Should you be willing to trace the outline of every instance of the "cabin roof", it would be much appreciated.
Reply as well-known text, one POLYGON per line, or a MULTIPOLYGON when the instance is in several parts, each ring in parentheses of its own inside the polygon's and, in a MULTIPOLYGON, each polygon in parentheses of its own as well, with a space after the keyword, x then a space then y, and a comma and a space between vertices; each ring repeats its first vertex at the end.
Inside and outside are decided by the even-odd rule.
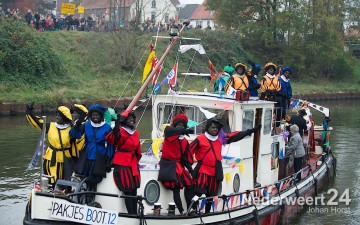
MULTIPOLYGON (((234 103, 246 105, 263 105, 261 106, 268 105, 273 105, 275 102, 259 100, 258 98, 252 98, 251 97, 249 101, 245 101, 239 102, 234 100, 236 99, 229 97, 219 98, 218 94, 209 93, 205 92, 178 92, 177 95, 157 95, 156 100, 156 102, 166 102, 171 103, 173 104, 177 99, 179 102, 179 104, 183 104, 184 99, 189 101, 189 105, 194 105, 199 103, 200 101, 202 106, 207 105, 209 106, 207 107, 214 107, 219 108, 223 107, 227 103, 234 103)), ((228 106, 224 108, 228 108, 230 106, 228 106)))

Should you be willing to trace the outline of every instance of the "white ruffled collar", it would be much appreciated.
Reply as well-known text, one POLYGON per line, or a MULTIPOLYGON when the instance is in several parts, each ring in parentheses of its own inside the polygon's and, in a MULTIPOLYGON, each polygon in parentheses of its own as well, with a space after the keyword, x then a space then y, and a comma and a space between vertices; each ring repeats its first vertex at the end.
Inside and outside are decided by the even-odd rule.
POLYGON ((266 77, 267 76, 272 79, 276 76, 274 75, 276 74, 272 75, 268 73, 266 73, 266 77))
POLYGON ((290 80, 288 79, 283 75, 281 75, 282 80, 285 80, 283 81, 288 82, 290 80))
POLYGON ((180 140, 184 139, 185 136, 184 135, 180 135, 179 138, 180 140))
POLYGON ((65 129, 71 125, 69 123, 63 124, 58 124, 56 121, 55 124, 57 128, 63 130, 61 129, 65 129))
POLYGON ((134 134, 136 130, 134 129, 128 128, 130 127, 123 126, 122 127, 125 131, 131 135, 133 135, 134 134))
POLYGON ((210 140, 212 141, 216 141, 218 139, 218 135, 214 136, 211 135, 207 132, 205 132, 205 136, 210 140))
POLYGON ((90 120, 92 126, 97 128, 102 126, 107 122, 103 121, 100 123, 94 123, 94 122, 90 120))

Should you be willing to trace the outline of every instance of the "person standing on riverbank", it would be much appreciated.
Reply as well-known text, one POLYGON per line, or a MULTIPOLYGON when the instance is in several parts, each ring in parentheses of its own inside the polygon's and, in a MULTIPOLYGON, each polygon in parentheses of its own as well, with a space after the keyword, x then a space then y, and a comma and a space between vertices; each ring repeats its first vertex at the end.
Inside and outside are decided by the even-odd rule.
POLYGON ((114 146, 106 142, 105 137, 111 130, 111 126, 104 121, 104 113, 107 109, 99 104, 95 104, 89 107, 88 112, 89 120, 84 123, 85 118, 79 119, 74 126, 70 131, 70 135, 72 138, 79 139, 85 134, 85 147, 83 151, 85 151, 79 159, 79 161, 83 162, 82 165, 79 165, 78 172, 82 175, 87 177, 91 177, 99 182, 106 176, 106 172, 110 170, 111 161, 114 154, 114 146), (85 157, 86 159, 82 158, 85 157))
MULTIPOLYGON (((114 168, 113 177, 117 188, 126 195, 136 197, 137 195, 137 190, 140 186, 140 179, 139 162, 142 156, 140 145, 140 135, 135 126, 136 115, 128 110, 126 110, 120 114, 112 131, 105 137, 108 143, 115 146, 116 150, 112 164, 114 168)), ((137 198, 125 198, 125 205, 129 214, 137 214, 137 198)))
POLYGON ((189 134, 192 130, 187 129, 188 117, 184 114, 179 114, 174 117, 172 125, 165 128, 164 133, 165 138, 163 143, 161 160, 160 164, 159 179, 166 188, 172 190, 173 194, 174 201, 181 215, 184 210, 180 196, 180 190, 185 187, 185 198, 188 208, 189 208, 193 194, 192 189, 192 178, 189 172, 193 172, 192 166, 193 160, 188 140, 183 136, 189 134), (169 163, 175 161, 175 173, 171 175, 171 168, 174 164, 161 164, 162 160, 169 163), (160 174, 166 174, 164 178, 160 177, 160 174), (185 166, 187 169, 186 171, 185 166))
MULTIPOLYGON (((64 106, 60 106, 57 108, 55 122, 52 122, 45 124, 48 138, 48 147, 44 156, 43 155, 44 160, 43 167, 45 175, 53 176, 50 180, 50 184, 54 185, 58 179, 69 179, 72 174, 73 170, 73 162, 71 157, 70 146, 71 148, 69 130, 70 132, 71 126, 72 116, 69 109, 64 106)), ((43 120, 33 114, 33 105, 29 105, 31 106, 27 106, 26 114, 26 118, 31 125, 36 128, 42 130, 44 125, 43 120)))

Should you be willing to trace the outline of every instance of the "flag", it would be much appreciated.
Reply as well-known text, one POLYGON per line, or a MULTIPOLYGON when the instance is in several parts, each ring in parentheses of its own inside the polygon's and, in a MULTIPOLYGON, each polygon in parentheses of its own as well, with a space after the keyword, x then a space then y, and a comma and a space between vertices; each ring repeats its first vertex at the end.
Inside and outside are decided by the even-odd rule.
POLYGON ((279 155, 279 158, 283 160, 284 162, 284 148, 281 148, 279 155))
POLYGON ((46 140, 43 140, 43 139, 45 136, 44 131, 47 129, 42 129, 42 131, 38 142, 37 147, 32 157, 31 161, 28 165, 27 171, 28 170, 30 170, 36 167, 39 157, 45 152, 46 148, 46 140), (43 147, 45 148, 42 148, 43 147))
POLYGON ((159 154, 160 148, 162 144, 163 140, 163 138, 154 138, 152 144, 152 150, 154 154, 156 157, 157 158, 159 159, 159 154))
POLYGON ((167 84, 172 85, 174 86, 176 84, 177 72, 177 65, 178 67, 177 63, 175 64, 174 65, 172 69, 167 75, 165 79, 165 83, 169 83, 167 84))
POLYGON ((225 178, 228 183, 231 179, 230 174, 229 172, 228 172, 226 173, 225 174, 225 178))
POLYGON ((208 119, 212 118, 216 116, 216 114, 202 108, 203 107, 198 106, 199 110, 204 114, 207 119, 208 119))
POLYGON ((217 79, 217 73, 215 68, 212 62, 209 60, 208 63, 210 70, 210 76, 211 80, 217 79))
POLYGON ((198 52, 200 53, 198 54, 206 54, 206 53, 202 45, 200 44, 196 44, 192 45, 180 45, 179 48, 179 52, 183 53, 189 50, 189 49, 193 49, 197 51, 198 52))
POLYGON ((245 174, 244 162, 242 159, 239 163, 239 170, 241 174, 245 174))
POLYGON ((187 124, 188 128, 191 128, 196 126, 200 124, 192 120, 188 119, 188 123, 187 124))
POLYGON ((266 186, 263 190, 263 195, 266 196, 267 199, 270 199, 270 195, 267 191, 267 187, 266 186))
POLYGON ((150 53, 143 70, 143 73, 142 82, 143 84, 146 79, 152 68, 153 64, 153 60, 155 56, 155 51, 153 45, 150 45, 150 53))
MULTIPOLYGON (((162 69, 162 65, 161 64, 155 73, 153 77, 152 82, 153 85, 156 84, 158 76, 160 73, 162 69)), ((155 68, 158 62, 158 59, 155 55, 152 62, 152 69, 156 69, 155 68)))
POLYGON ((235 96, 236 92, 236 88, 235 90, 232 86, 228 86, 228 88, 226 94, 226 95, 235 96))
POLYGON ((207 200, 206 199, 202 199, 201 202, 199 210, 200 210, 200 211, 204 209, 205 205, 207 200))

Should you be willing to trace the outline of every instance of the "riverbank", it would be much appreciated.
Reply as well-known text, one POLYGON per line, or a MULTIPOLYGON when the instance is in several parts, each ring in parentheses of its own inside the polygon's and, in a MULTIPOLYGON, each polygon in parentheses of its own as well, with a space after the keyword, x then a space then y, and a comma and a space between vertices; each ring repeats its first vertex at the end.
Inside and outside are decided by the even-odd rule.
MULTIPOLYGON (((305 99, 309 101, 328 100, 345 100, 360 99, 360 92, 339 92, 337 93, 330 93, 322 94, 318 93, 306 94, 295 94, 292 98, 298 99, 296 98, 305 99)), ((26 110, 26 104, 22 103, 14 103, 8 102, 10 103, 0 103, 0 116, 17 115, 24 114, 26 110)), ((106 107, 110 107, 114 108, 119 111, 123 110, 125 106, 131 102, 132 98, 127 98, 129 99, 117 100, 118 99, 107 100, 85 101, 80 103, 86 106, 89 106, 96 103, 100 104, 106 107)), ((47 106, 42 104, 34 104, 34 111, 44 113, 53 111, 54 107, 47 106)), ((70 107, 72 103, 66 102, 58 102, 58 105, 64 105, 70 107)))

